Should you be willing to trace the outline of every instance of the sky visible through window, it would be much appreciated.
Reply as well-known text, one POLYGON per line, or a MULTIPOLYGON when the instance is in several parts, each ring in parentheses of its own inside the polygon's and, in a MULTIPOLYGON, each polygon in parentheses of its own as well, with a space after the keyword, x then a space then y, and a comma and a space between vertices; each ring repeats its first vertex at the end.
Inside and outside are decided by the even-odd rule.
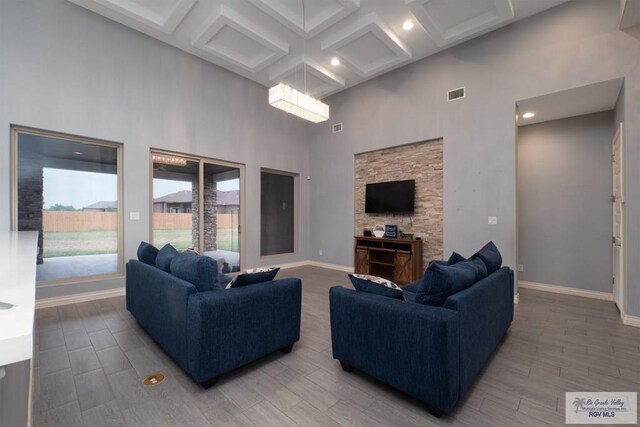
POLYGON ((102 173, 45 168, 43 169, 44 182, 44 209, 48 209, 52 206, 57 204, 65 206, 71 206, 76 209, 81 209, 87 206, 100 201, 117 201, 117 175, 102 173))
MULTIPOLYGON (((43 172, 44 178, 44 209, 48 209, 54 205, 71 206, 76 209, 81 209, 94 203, 104 201, 117 201, 117 176, 112 174, 44 168, 43 172)), ((183 190, 191 190, 191 183, 182 181, 154 179, 154 198, 160 197, 183 190)), ((223 191, 239 190, 239 179, 218 182, 218 190, 223 191)))

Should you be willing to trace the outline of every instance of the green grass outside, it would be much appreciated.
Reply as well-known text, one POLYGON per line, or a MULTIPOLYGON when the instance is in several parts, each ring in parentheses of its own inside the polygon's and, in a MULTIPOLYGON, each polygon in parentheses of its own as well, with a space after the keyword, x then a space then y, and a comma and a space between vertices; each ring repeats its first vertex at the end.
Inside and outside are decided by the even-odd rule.
MULTIPOLYGON (((113 231, 86 231, 82 232, 44 232, 44 258, 71 256, 106 254, 112 254, 117 252, 117 233, 113 231)), ((158 248, 170 242, 177 250, 187 249, 193 247, 191 229, 179 229, 175 230, 154 230, 154 243, 158 248)), ((217 248, 221 250, 226 250, 238 252, 239 248, 237 229, 218 229, 217 248)))

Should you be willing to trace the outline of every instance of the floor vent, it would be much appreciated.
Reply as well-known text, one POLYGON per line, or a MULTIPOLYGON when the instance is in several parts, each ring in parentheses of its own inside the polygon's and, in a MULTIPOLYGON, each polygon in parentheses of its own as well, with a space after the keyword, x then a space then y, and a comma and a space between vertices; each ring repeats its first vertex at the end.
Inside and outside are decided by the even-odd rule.
POLYGON ((147 376, 143 381, 143 384, 145 387, 154 386, 164 381, 165 377, 162 373, 158 373, 147 376))
POLYGON ((332 126, 332 132, 335 133, 341 132, 343 129, 343 123, 337 123, 332 126))
POLYGON ((465 87, 459 87, 461 88, 453 89, 447 92, 447 102, 448 102, 464 98, 465 96, 465 87))

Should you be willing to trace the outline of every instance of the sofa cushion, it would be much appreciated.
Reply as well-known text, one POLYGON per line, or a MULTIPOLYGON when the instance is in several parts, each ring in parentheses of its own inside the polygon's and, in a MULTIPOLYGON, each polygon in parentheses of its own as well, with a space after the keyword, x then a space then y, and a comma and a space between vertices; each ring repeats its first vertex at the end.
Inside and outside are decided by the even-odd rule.
POLYGON ((259 283, 271 281, 275 278, 280 268, 278 267, 267 267, 265 268, 257 268, 251 269, 237 275, 227 284, 226 289, 235 288, 249 285, 259 283))
POLYGON ((138 260, 144 263, 155 267, 156 263, 156 258, 159 251, 156 247, 144 241, 140 243, 138 248, 137 253, 138 260))
POLYGON ((355 274, 348 274, 349 278, 356 290, 392 298, 404 300, 405 299, 403 290, 394 283, 386 279, 371 275, 355 274))
POLYGON ((155 264, 156 267, 170 274, 170 265, 173 258, 178 252, 171 244, 167 244, 161 248, 156 257, 155 264))
POLYGON ((425 273, 420 284, 416 289, 416 302, 427 305, 442 306, 448 297, 461 290, 468 288, 476 282, 476 277, 478 273, 478 268, 475 261, 470 260, 462 261, 450 266, 438 264, 430 264, 425 273))
POLYGON ((208 256, 202 256, 189 253, 177 253, 170 262, 170 270, 171 274, 194 285, 199 292, 203 292, 213 290, 219 288, 218 279, 217 262, 208 256))
POLYGON ((481 259, 486 265, 488 274, 492 274, 500 268, 502 264, 502 258, 500 253, 494 243, 491 241, 488 243, 473 256, 481 259))
POLYGON ((475 283, 483 279, 488 276, 488 271, 486 265, 483 260, 476 255, 475 255, 467 260, 462 261, 463 265, 467 265, 475 270, 475 283))

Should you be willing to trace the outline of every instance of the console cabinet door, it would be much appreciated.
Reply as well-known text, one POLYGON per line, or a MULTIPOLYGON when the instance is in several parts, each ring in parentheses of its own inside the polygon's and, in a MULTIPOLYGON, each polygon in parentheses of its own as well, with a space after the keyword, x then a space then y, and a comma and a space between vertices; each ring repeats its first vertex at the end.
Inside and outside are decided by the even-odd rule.
POLYGON ((369 274, 369 253, 368 249, 364 248, 358 248, 357 246, 355 253, 355 273, 362 274, 369 274))
POLYGON ((403 282, 407 283, 412 281, 413 277, 412 270, 412 257, 410 253, 397 252, 395 258, 395 280, 399 282, 403 282))

